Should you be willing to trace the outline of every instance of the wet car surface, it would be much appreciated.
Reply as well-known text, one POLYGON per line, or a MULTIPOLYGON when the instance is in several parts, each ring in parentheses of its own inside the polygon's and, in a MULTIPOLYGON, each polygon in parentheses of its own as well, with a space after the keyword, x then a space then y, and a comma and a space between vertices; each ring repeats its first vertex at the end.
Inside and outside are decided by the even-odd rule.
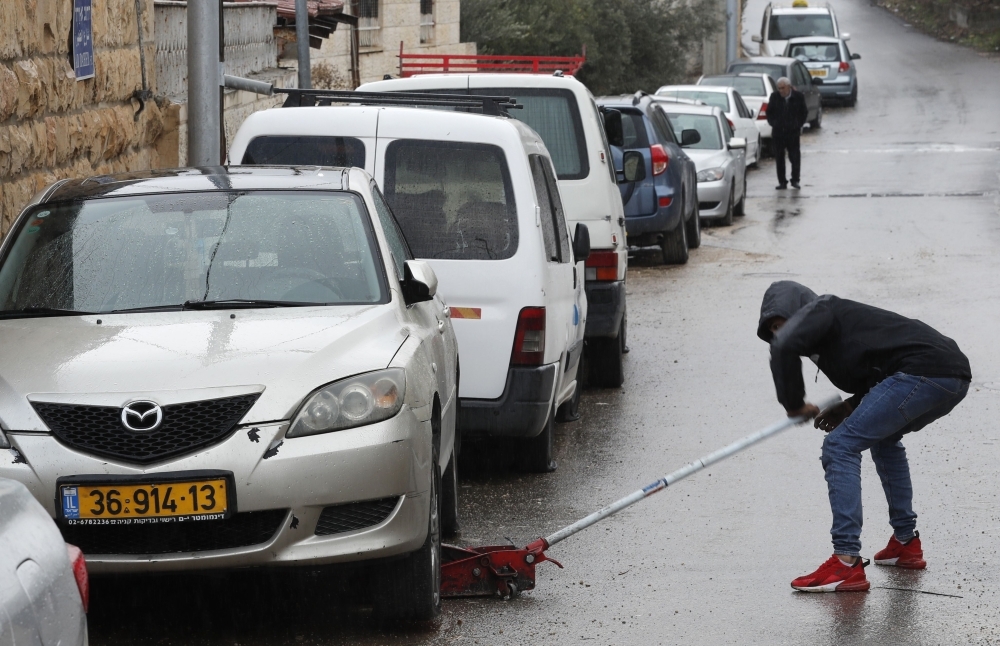
MULTIPOLYGON (((924 37, 875 7, 854 0, 837 4, 838 18, 866 59, 866 86, 856 109, 827 109, 822 130, 803 134, 803 190, 775 192, 772 160, 749 176, 747 214, 728 229, 704 229, 704 241, 687 266, 660 266, 655 255, 633 257, 629 269, 629 347, 625 390, 588 390, 583 395, 580 421, 556 427, 559 470, 549 475, 517 474, 495 450, 471 450, 461 484, 462 544, 524 543, 553 531, 720 446, 781 418, 767 365, 768 348, 754 336, 761 296, 771 281, 790 278, 821 292, 859 300, 923 320, 956 340, 971 360, 974 378, 967 398, 952 414, 905 440, 914 478, 914 502, 929 569, 919 572, 869 566, 870 593, 795 594, 788 583, 829 557, 829 506, 819 458, 823 432, 800 426, 679 484, 549 550, 567 569, 540 565, 537 589, 515 600, 475 599, 445 601, 441 622, 419 626, 380 625, 359 593, 365 574, 246 571, 206 576, 93 579, 89 620, 92 644, 854 644, 988 644, 1000 641, 1000 510, 996 477, 1000 446, 1000 347, 995 326, 1000 314, 1000 194, 1000 127, 994 120, 1000 102, 1000 61, 924 37)), ((864 555, 868 558, 889 539, 886 504, 870 458, 864 457, 864 555)), ((806 366, 806 387, 813 400, 834 392, 832 386, 806 366)), ((751 0, 747 16, 759 16, 764 2, 751 0)))

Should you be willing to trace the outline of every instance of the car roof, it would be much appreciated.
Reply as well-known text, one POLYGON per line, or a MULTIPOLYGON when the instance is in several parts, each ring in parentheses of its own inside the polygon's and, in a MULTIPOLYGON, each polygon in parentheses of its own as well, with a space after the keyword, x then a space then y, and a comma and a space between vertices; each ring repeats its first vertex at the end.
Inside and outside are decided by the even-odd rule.
POLYGON ((830 44, 838 44, 842 42, 842 40, 834 37, 814 36, 806 36, 802 37, 796 37, 788 40, 788 44, 805 43, 812 42, 830 44))
POLYGON ((568 75, 557 76, 550 74, 505 73, 438 73, 436 74, 424 74, 403 78, 386 79, 362 84, 357 90, 364 91, 392 91, 391 88, 410 87, 416 89, 437 89, 460 86, 466 89, 469 85, 469 79, 474 78, 480 81, 497 81, 485 85, 485 87, 561 87, 575 89, 583 85, 575 77, 568 75))
POLYGON ((753 56, 755 57, 743 58, 732 61, 730 64, 740 63, 745 64, 756 63, 782 65, 787 65, 796 61, 797 59, 791 57, 775 56, 753 56))
POLYGON ((232 190, 349 190, 350 186, 367 185, 370 178, 363 169, 308 166, 221 166, 214 167, 169 169, 104 175, 62 181, 51 187, 41 203, 60 202, 146 194, 232 190), (348 176, 354 176, 352 183, 348 176))
POLYGON ((661 106, 665 112, 671 113, 688 114, 715 115, 722 115, 722 110, 716 106, 686 104, 670 102, 662 102, 661 106))
POLYGON ((658 89, 657 93, 662 91, 666 92, 670 92, 683 90, 687 90, 703 92, 706 91, 710 92, 727 93, 732 90, 732 86, 705 86, 694 84, 696 85, 674 85, 664 86, 658 89))
POLYGON ((789 14, 800 14, 823 15, 821 14, 832 15, 832 10, 828 7, 797 7, 772 5, 772 15, 789 14))

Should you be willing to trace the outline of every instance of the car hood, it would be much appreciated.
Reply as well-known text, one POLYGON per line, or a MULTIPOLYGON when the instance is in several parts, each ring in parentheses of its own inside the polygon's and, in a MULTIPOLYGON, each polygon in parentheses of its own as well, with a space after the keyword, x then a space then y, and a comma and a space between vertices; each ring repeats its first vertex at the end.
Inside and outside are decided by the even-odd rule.
POLYGON ((119 407, 134 399, 149 399, 163 405, 253 393, 262 393, 242 422, 251 423, 287 419, 306 395, 323 384, 355 374, 386 367, 408 335, 391 304, 359 306, 140 313, 93 316, 20 319, 0 321, 0 422, 6 430, 47 431, 29 402, 40 401, 119 407))
POLYGON ((686 148, 685 152, 695 164, 698 171, 722 166, 729 160, 729 152, 726 150, 714 150, 694 149, 686 148))

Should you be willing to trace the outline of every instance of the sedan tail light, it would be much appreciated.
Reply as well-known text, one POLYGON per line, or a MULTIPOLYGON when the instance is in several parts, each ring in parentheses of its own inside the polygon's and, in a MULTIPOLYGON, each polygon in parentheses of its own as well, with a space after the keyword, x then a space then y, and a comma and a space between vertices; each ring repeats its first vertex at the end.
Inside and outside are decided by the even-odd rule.
POLYGON ((84 611, 87 612, 89 607, 89 581, 84 554, 78 547, 67 543, 66 546, 68 555, 73 573, 80 595, 84 611))
POLYGON ((844 73, 842 72, 846 72, 849 70, 850 66, 849 62, 843 61, 845 62, 840 62, 839 67, 839 72, 844 73))
POLYGON ((767 120, 767 109, 768 105, 766 102, 761 105, 759 112, 757 116, 757 120, 767 120))
POLYGON ((543 361, 545 341, 545 326, 546 312, 544 307, 525 307, 520 311, 517 323, 511 361, 511 365, 529 365, 534 366, 541 365, 543 361))
POLYGON ((652 172, 654 176, 659 175, 666 171, 669 161, 669 156, 664 147, 660 144, 653 144, 650 148, 652 163, 652 172))
POLYGON ((615 251, 603 250, 592 251, 585 264, 586 274, 586 280, 611 281, 617 280, 618 274, 618 255, 615 251))

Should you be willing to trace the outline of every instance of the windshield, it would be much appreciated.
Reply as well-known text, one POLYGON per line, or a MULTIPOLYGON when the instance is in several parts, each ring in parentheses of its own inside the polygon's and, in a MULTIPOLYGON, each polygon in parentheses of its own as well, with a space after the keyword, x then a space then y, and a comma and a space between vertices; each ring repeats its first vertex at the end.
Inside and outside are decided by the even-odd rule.
POLYGON ((180 307, 187 302, 237 299, 287 301, 303 304, 352 304, 384 302, 383 276, 374 253, 375 245, 366 209, 358 197, 348 193, 234 192, 221 191, 108 198, 39 207, 24 221, 0 268, 0 313, 42 308, 104 313, 126 309, 180 307))
POLYGON ((772 15, 769 23, 768 40, 786 40, 797 37, 818 36, 835 37, 832 17, 828 14, 783 14, 781 15, 772 15))
POLYGON ((658 96, 688 99, 700 101, 710 106, 718 107, 725 112, 729 112, 730 110, 728 97, 726 93, 721 91, 676 90, 665 90, 656 92, 658 96))
POLYGON ((685 130, 692 129, 697 130, 701 137, 701 141, 692 145, 685 146, 686 149, 705 149, 718 150, 723 148, 721 135, 718 121, 714 115, 676 114, 670 113, 668 117, 675 132, 681 133, 685 130))
POLYGON ((806 62, 840 62, 839 48, 836 44, 828 43, 817 43, 815 44, 797 44, 790 47, 788 51, 788 56, 796 58, 801 61, 806 62))
POLYGON ((766 90, 763 78, 747 77, 718 76, 716 77, 705 77, 699 81, 699 85, 730 87, 734 87, 743 97, 752 96, 766 96, 766 90))

